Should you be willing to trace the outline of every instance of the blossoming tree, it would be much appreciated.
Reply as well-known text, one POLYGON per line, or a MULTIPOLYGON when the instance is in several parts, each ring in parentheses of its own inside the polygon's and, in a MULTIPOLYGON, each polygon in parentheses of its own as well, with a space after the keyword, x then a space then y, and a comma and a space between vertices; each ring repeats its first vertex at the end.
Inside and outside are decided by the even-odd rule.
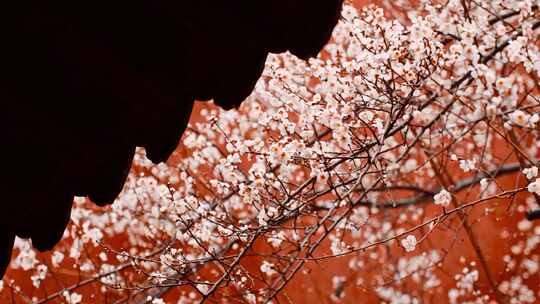
POLYGON ((238 110, 226 111, 200 103, 178 151, 167 164, 151 164, 140 149, 124 190, 111 209, 99 209, 83 198, 77 198, 72 221, 61 244, 50 254, 37 254, 26 240, 17 240, 12 268, 2 282, 1 303, 197 303, 201 301, 232 303, 372 302, 405 303, 534 303, 540 300, 540 225, 532 219, 539 217, 540 180, 538 176, 540 53, 538 46, 540 15, 537 0, 459 0, 437 1, 389 0, 361 8, 348 4, 333 39, 319 58, 306 63, 288 54, 274 55, 268 60, 266 70, 255 91, 238 110))

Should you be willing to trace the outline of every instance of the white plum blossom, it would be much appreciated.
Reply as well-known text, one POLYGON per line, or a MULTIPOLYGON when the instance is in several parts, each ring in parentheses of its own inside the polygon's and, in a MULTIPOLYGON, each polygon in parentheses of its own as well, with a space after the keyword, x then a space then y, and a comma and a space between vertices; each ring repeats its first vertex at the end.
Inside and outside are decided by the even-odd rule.
POLYGON ((41 283, 46 277, 48 269, 46 265, 41 264, 37 266, 36 273, 35 275, 31 276, 32 284, 37 288, 39 288, 41 283))
POLYGON ((408 235, 407 237, 401 240, 401 244, 405 250, 407 252, 411 252, 415 250, 417 245, 417 240, 415 236, 413 235, 408 235))
POLYGON ((531 221, 524 219, 520 221, 519 221, 517 225, 517 228, 521 231, 525 231, 529 230, 533 227, 533 223, 531 221))
POLYGON ((533 182, 529 183, 528 187, 527 185, 527 190, 532 193, 535 193, 536 195, 540 195, 540 178, 535 178, 537 179, 533 182))
POLYGON ((459 165, 461 169, 465 172, 468 172, 473 170, 476 169, 476 159, 468 160, 463 159, 459 161, 459 165))
POLYGON ((252 294, 254 293, 249 293, 244 296, 244 297, 246 300, 248 304, 255 304, 257 303, 257 299, 256 295, 252 294))
POLYGON ((273 247, 277 249, 280 248, 280 247, 285 240, 285 233, 284 231, 280 231, 276 233, 274 232, 268 239, 268 241, 272 246, 273 247))
POLYGON ((531 168, 526 168, 522 170, 522 172, 527 178, 527 179, 531 180, 538 175, 538 167, 529 167, 531 168))
POLYGON ((445 207, 448 207, 452 201, 452 194, 446 190, 444 189, 441 190, 441 191, 434 196, 434 202, 437 206, 438 205, 445 207))
POLYGON ((272 276, 276 274, 277 273, 274 269, 275 265, 272 263, 267 262, 269 261, 263 261, 260 267, 260 271, 264 274, 268 276, 272 276))
POLYGON ((51 262, 54 267, 58 267, 63 260, 64 259, 64 255, 63 253, 58 251, 54 251, 51 257, 51 262))
POLYGON ((475 286, 474 287, 475 282, 479 280, 479 274, 478 270, 473 270, 471 271, 467 268, 463 270, 464 274, 457 275, 457 287, 461 289, 466 289, 464 290, 472 291, 473 290, 475 286))
POLYGON ((82 295, 75 292, 69 293, 71 292, 65 291, 64 290, 63 295, 67 304, 77 304, 81 303, 82 299, 82 295))
POLYGON ((21 268, 26 271, 27 271, 33 268, 37 265, 38 265, 38 261, 36 256, 36 252, 32 249, 30 243, 27 241, 22 241, 20 246, 19 249, 19 253, 16 257, 14 261, 14 265, 21 268))
POLYGON ((537 123, 539 120, 540 116, 536 113, 532 115, 520 110, 516 110, 510 114, 510 120, 515 124, 519 126, 525 127, 529 126, 530 127, 534 127, 537 123))

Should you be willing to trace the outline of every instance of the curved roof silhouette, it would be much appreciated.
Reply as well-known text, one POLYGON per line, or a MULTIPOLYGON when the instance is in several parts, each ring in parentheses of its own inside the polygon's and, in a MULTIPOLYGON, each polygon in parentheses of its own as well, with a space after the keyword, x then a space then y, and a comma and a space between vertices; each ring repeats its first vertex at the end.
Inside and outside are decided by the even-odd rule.
POLYGON ((1 74, 0 97, 2 108, 0 120, 3 142, 0 154, 3 161, 2 210, 0 217, 0 273, 2 277, 8 264, 15 236, 32 239, 33 244, 39 251, 49 250, 60 240, 70 217, 73 196, 87 196, 98 205, 111 204, 121 190, 129 171, 136 146, 145 147, 149 158, 155 162, 165 161, 176 147, 189 119, 194 100, 213 100, 225 109, 238 106, 251 92, 262 72, 268 53, 289 51, 303 59, 315 56, 328 40, 337 21, 343 0, 262 0, 240 1, 196 0, 117 0, 69 1, 65 0, 37 1, 14 1, 2 13, 0 29, 2 44, 0 48, 1 74))

